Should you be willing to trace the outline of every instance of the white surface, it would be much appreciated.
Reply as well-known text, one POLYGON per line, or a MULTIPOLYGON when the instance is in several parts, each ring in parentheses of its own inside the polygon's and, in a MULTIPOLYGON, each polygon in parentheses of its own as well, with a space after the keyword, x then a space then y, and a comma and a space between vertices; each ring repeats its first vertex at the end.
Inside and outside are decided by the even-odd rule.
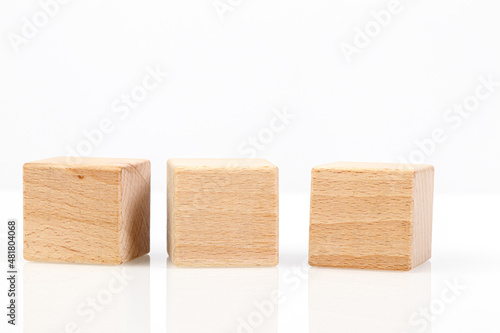
MULTIPOLYGON (((410 272, 391 272, 316 268, 307 266, 308 210, 308 195, 281 194, 280 247, 280 265, 276 268, 250 269, 179 269, 167 263, 165 231, 166 227, 165 194, 154 192, 152 203, 152 251, 149 256, 122 266, 67 265, 20 262, 21 316, 23 323, 16 332, 29 328, 37 328, 23 332, 62 332, 66 324, 76 322, 83 332, 110 332, 110 327, 118 328, 120 332, 236 332, 241 322, 265 312, 263 324, 253 332, 409 332, 500 332, 500 324, 498 320, 500 291, 500 258, 498 196, 463 196, 437 195, 435 202, 433 256, 431 261, 410 272), (107 291, 117 289, 116 275, 124 275, 132 277, 112 298, 90 322, 85 322, 89 317, 88 299, 106 296, 107 291), (430 323, 418 312, 432 306, 439 312, 430 323), (466 288, 455 295, 448 285, 457 283, 466 288), (271 306, 269 302, 278 293, 279 306, 271 306), (82 315, 77 312, 82 303, 86 314, 82 315), (429 325, 423 330, 426 321, 429 325)), ((19 192, 0 192, 1 213, 21 220, 22 208, 19 192)), ((2 239, 0 267, 5 267, 5 247, 2 239)), ((2 278, 0 290, 5 290, 5 282, 2 278)))
POLYGON ((391 0, 273 0, 212 0, 166 1, 96 0, 70 1, 16 53, 8 40, 9 33, 21 33, 24 18, 40 12, 39 0, 10 1, 0 0, 0 155, 8 161, 0 164, 0 182, 2 188, 21 189, 21 163, 47 157, 65 155, 87 141, 84 132, 93 133, 102 126, 107 132, 90 146, 91 156, 149 158, 152 162, 156 190, 165 189, 164 165, 168 157, 248 157, 257 150, 251 147, 250 138, 260 136, 267 143, 257 142, 258 156, 266 158, 280 167, 282 190, 307 191, 309 182, 306 176, 314 165, 338 161, 400 162, 400 157, 408 158, 419 146, 414 142, 429 139, 436 128, 444 129, 447 140, 430 151, 424 162, 435 165, 440 175, 435 187, 439 192, 474 191, 498 192, 500 177, 493 177, 500 167, 500 86, 467 116, 445 120, 446 111, 475 93, 481 77, 491 75, 500 82, 499 1, 401 0, 401 10, 379 34, 348 63, 340 48, 342 42, 352 43, 357 31, 374 21, 371 12, 387 9, 391 0), (150 94, 134 108, 126 108, 120 100, 122 94, 130 94, 156 66, 170 74, 158 84, 149 79, 150 94), (213 6, 216 1, 233 4, 222 22, 213 6), (295 117, 284 122, 275 119, 274 108, 288 110, 295 117))

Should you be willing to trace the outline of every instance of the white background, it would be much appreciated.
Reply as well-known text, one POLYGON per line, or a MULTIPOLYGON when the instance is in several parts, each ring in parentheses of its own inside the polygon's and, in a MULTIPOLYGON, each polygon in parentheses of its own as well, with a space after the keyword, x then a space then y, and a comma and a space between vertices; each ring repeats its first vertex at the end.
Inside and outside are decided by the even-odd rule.
MULTIPOLYGON (((447 282, 457 278, 468 288, 433 321, 432 332, 499 332, 499 289, 498 200, 500 157, 500 85, 489 91, 481 85, 484 78, 500 83, 499 5, 497 1, 459 1, 401 0, 396 14, 350 58, 341 51, 375 22, 374 14, 391 7, 391 1, 261 1, 116 1, 74 0, 60 6, 33 35, 26 37, 26 20, 43 19, 42 2, 0 0, 0 150, 1 221, 14 217, 22 223, 22 164, 36 159, 65 155, 86 146, 89 156, 143 158, 151 159, 153 172, 152 247, 149 263, 131 267, 137 277, 151 282, 134 285, 107 308, 108 315, 99 317, 83 330, 95 332, 113 327, 123 331, 136 329, 134 325, 114 326, 118 320, 136 319, 144 323, 146 332, 235 331, 237 318, 251 314, 253 301, 265 297, 252 290, 252 282, 264 294, 277 283, 288 299, 260 331, 349 331, 416 332, 418 327, 408 322, 418 304, 430 304, 441 296, 447 282), (318 164, 343 160, 354 161, 398 162, 414 156, 436 167, 436 191, 433 260, 419 271, 401 274, 305 268, 298 290, 290 290, 292 266, 303 263, 307 255, 308 197, 311 168, 318 164), (261 136, 257 157, 264 157, 280 167, 281 199, 281 264, 270 272, 176 271, 166 266, 165 239, 165 161, 172 157, 249 157, 249 139, 261 136), (145 76, 154 69, 169 73, 133 108, 123 110, 122 96, 140 90, 145 76), (479 103, 463 116, 447 111, 466 101, 479 103), (275 114, 284 110, 294 117, 282 125, 274 120, 275 114), (103 121, 112 124, 112 130, 99 136, 96 131, 103 121), (447 139, 428 143, 437 130, 447 139), (233 292, 223 292, 230 281, 235 281, 233 292), (135 300, 149 301, 151 306, 139 306, 135 300), (227 6, 223 14, 213 5, 227 6), (478 100, 477 89, 488 96, 478 100), (185 318, 172 324, 172 316, 185 318), (93 133, 91 144, 85 133, 93 133), (202 293, 213 285, 213 293, 202 293)), ((96 294, 109 278, 112 268, 95 271, 63 265, 50 266, 22 262, 21 290, 61 289, 59 293, 24 293, 23 325, 54 332, 75 316, 74 309, 86 296, 96 294), (37 279, 54 270, 60 270, 59 281, 37 279), (77 287, 57 287, 76 278, 77 287), (86 282, 94 276, 96 285, 86 282)))
POLYGON ((270 123, 274 109, 286 108, 297 117, 258 153, 280 167, 282 190, 308 190, 310 168, 317 164, 341 160, 399 162, 401 156, 407 158, 417 147, 414 141, 428 139, 435 127, 444 127, 449 138, 423 161, 437 166, 437 191, 496 191, 500 185, 496 172, 500 167, 499 122, 500 88, 480 105, 456 130, 443 121, 445 111, 474 93, 479 77, 491 75, 500 82, 498 1, 401 1, 399 14, 348 63, 340 48, 342 42, 353 44, 357 27, 362 29, 373 20, 371 12, 388 8, 389 1, 242 1, 220 19, 211 1, 73 1, 61 6, 57 14, 16 52, 8 40, 9 33, 21 34, 24 17, 30 18, 41 10, 37 1, 0 1, 0 95, 2 156, 7 159, 0 167, 1 186, 19 190, 22 162, 67 154, 85 139, 83 132, 95 129, 103 118, 110 118, 115 126, 91 152, 92 156, 149 158, 152 162, 155 189, 165 188, 165 161, 171 157, 243 157, 238 148, 250 136, 255 136, 270 123), (113 113, 113 102, 142 82, 148 66, 159 67, 171 75, 123 120, 120 113, 113 113))

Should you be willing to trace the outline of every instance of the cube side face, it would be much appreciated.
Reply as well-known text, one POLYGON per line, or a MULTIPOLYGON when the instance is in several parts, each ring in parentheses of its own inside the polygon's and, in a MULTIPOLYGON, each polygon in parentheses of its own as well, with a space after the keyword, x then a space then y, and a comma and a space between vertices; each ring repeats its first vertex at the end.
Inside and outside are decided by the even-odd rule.
POLYGON ((169 194, 169 247, 172 260, 175 265, 201 267, 275 266, 278 262, 278 172, 277 167, 266 167, 254 169, 242 168, 226 168, 202 169, 177 167, 172 170, 173 184, 169 194))
POLYGON ((412 267, 417 267, 431 258, 432 234, 433 203, 434 183, 434 168, 430 166, 415 173, 414 186, 413 219, 413 231, 412 262, 412 267))
POLYGON ((26 260, 48 262, 85 263, 120 264, 118 243, 119 203, 119 188, 120 172, 119 168, 100 170, 72 166, 64 167, 32 164, 28 163, 24 167, 23 181, 24 193, 24 256, 26 260))
POLYGON ((395 170, 355 170, 331 168, 313 169, 312 176, 309 263, 313 266, 398 270, 411 270, 412 242, 412 205, 413 171, 395 170))
POLYGON ((170 161, 167 164, 167 252, 172 262, 174 261, 174 238, 175 232, 174 227, 174 200, 175 178, 174 176, 175 168, 170 161))
POLYGON ((119 234, 119 240, 120 258, 121 262, 127 262, 150 252, 150 206, 151 172, 150 162, 146 161, 141 163, 133 164, 122 169, 120 183, 120 211, 119 234))

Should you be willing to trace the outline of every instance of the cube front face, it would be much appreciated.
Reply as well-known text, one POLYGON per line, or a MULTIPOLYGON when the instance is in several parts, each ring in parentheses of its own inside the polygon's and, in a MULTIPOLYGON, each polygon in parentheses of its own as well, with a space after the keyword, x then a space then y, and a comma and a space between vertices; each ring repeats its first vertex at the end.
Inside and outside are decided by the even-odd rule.
POLYGON ((139 160, 125 160, 124 165, 118 159, 111 159, 111 163, 106 164, 107 159, 95 159, 87 158, 80 164, 65 163, 61 157, 24 164, 24 256, 26 260, 48 262, 119 264, 149 252, 149 201, 150 173, 149 161, 139 160), (128 171, 132 167, 134 171, 128 171))
POLYGON ((244 160, 170 160, 168 164, 168 251, 173 263, 178 266, 210 267, 217 266, 275 266, 278 262, 278 169, 267 161, 257 163, 244 160))
POLYGON ((313 169, 312 176, 310 236, 309 262, 312 266, 317 266, 397 270, 408 270, 425 261, 430 257, 430 226, 432 215, 432 183, 433 168, 425 166, 415 169, 382 164, 334 163, 313 169), (421 182, 420 188, 416 188, 416 180, 421 182), (424 195, 427 199, 421 200, 424 195), (430 219, 428 212, 430 208, 430 219))

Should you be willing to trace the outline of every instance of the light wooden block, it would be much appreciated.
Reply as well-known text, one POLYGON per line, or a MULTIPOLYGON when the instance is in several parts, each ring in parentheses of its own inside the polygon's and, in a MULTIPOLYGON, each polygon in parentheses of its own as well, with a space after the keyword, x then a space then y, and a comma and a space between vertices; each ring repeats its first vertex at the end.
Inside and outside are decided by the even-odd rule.
POLYGON ((149 160, 132 159, 78 158, 57 157, 24 164, 24 258, 30 261, 109 264, 120 264, 149 253, 150 245, 150 164, 149 160))
POLYGON ((434 167, 427 165, 413 165, 340 162, 315 167, 312 172, 309 259, 310 265, 316 266, 393 270, 410 270, 431 258, 431 235, 432 223, 434 167))
POLYGON ((278 262, 278 168, 264 159, 172 159, 167 162, 168 222, 168 253, 175 266, 207 267, 224 266, 275 266, 278 262))

